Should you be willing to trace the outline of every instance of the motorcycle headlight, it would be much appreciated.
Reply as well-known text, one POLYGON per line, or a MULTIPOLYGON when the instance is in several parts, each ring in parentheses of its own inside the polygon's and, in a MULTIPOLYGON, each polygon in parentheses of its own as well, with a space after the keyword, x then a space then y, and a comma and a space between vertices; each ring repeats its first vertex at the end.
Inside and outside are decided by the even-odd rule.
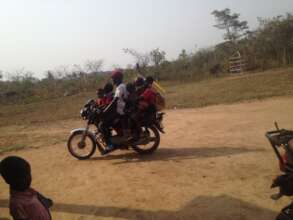
POLYGON ((83 119, 86 119, 87 115, 88 115, 87 110, 87 108, 83 108, 82 110, 81 108, 80 114, 83 119))

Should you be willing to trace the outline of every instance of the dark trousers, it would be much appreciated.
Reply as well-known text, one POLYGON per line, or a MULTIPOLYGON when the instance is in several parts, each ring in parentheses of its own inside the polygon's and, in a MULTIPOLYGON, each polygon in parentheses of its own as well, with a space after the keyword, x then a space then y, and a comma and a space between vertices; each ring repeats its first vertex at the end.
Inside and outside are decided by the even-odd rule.
POLYGON ((113 126, 114 121, 119 118, 119 114, 115 112, 114 114, 112 111, 112 113, 105 116, 103 118, 99 124, 99 129, 102 134, 103 134, 105 141, 107 145, 111 144, 111 132, 110 127, 113 126))

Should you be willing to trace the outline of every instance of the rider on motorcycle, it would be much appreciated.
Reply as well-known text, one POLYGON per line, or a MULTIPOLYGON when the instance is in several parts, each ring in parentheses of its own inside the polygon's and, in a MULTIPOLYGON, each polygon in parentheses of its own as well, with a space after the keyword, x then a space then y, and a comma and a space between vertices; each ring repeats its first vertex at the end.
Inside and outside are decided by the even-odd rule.
POLYGON ((111 133, 109 128, 113 122, 114 120, 118 119, 121 121, 123 132, 123 137, 127 139, 128 137, 129 139, 129 130, 127 124, 127 117, 125 114, 125 107, 126 103, 125 101, 128 97, 128 93, 126 87, 126 86, 123 82, 123 72, 120 70, 116 70, 114 71, 113 71, 111 76, 113 83, 116 87, 113 100, 104 111, 103 113, 104 119, 102 123, 100 125, 101 130, 103 134, 107 145, 104 153, 107 153, 113 150, 114 148, 113 144, 111 142, 111 133))
POLYGON ((100 105, 103 106, 107 106, 112 102, 114 94, 113 91, 113 85, 111 83, 107 83, 104 87, 103 89, 104 93, 103 97, 100 101, 100 105))
POLYGON ((143 77, 139 76, 135 79, 134 83, 136 90, 137 95, 139 96, 144 92, 145 88, 145 81, 143 77))
POLYGON ((102 100, 104 96, 104 89, 102 88, 98 88, 96 92, 97 96, 96 103, 97 105, 101 105, 102 100))

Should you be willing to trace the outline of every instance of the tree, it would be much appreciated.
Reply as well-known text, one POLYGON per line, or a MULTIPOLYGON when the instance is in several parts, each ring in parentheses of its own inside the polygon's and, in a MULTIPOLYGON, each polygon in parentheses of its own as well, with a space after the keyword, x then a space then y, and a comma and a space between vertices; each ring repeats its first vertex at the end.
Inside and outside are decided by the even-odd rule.
POLYGON ((223 10, 214 10, 211 14, 215 16, 217 24, 213 25, 219 29, 227 31, 224 35, 224 39, 236 43, 238 39, 240 39, 245 33, 243 32, 248 29, 248 25, 247 21, 241 21, 239 20, 240 14, 234 13, 232 14, 230 9, 228 8, 227 8, 223 10))
POLYGON ((46 79, 51 82, 55 80, 55 77, 53 71, 49 70, 45 72, 45 79, 46 79))
POLYGON ((0 70, 0 80, 4 79, 3 78, 3 72, 4 71, 0 70))
POLYGON ((159 80, 159 69, 160 65, 164 60, 165 62, 165 55, 166 55, 165 51, 161 51, 159 50, 161 49, 157 48, 151 51, 149 57, 150 55, 150 59, 153 63, 155 67, 155 76, 156 80, 159 80))
POLYGON ((287 13, 287 16, 278 16, 271 19, 263 19, 259 18, 260 26, 257 31, 255 40, 257 44, 256 51, 257 53, 262 55, 263 58, 267 60, 269 58, 277 61, 279 65, 285 65, 293 63, 293 34, 292 36, 293 28, 293 15, 287 13))
POLYGON ((154 65, 157 67, 165 60, 165 55, 166 55, 165 51, 160 51, 160 49, 158 48, 155 49, 150 52, 150 58, 154 65))
POLYGON ((185 71, 188 69, 190 62, 190 58, 192 57, 188 55, 185 49, 182 49, 182 50, 178 57, 177 63, 177 67, 178 67, 184 71, 185 71))
POLYGON ((77 74, 81 72, 85 72, 81 66, 82 65, 76 64, 75 63, 72 67, 72 73, 76 73, 77 74))
POLYGON ((178 57, 179 60, 185 60, 189 57, 188 56, 185 49, 182 49, 182 50, 178 57))
POLYGON ((123 53, 129 54, 135 58, 135 62, 139 64, 140 67, 144 69, 145 68, 148 66, 151 60, 150 61, 150 57, 149 53, 141 53, 133 49, 126 48, 122 50, 125 52, 123 53))
POLYGON ((54 74, 55 78, 61 79, 61 78, 65 77, 71 73, 69 66, 65 65, 60 65, 62 66, 59 66, 55 69, 54 74))
POLYGON ((100 72, 104 62, 102 59, 94 59, 92 60, 87 60, 85 64, 85 70, 90 73, 96 73, 100 72))

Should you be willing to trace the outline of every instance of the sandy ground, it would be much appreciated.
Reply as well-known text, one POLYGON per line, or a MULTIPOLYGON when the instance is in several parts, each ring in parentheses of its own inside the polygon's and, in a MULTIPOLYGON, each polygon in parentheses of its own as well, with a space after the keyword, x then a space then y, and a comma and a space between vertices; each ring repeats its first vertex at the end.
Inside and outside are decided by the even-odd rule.
MULTIPOLYGON (((162 136, 161 148, 154 154, 146 157, 140 157, 131 151, 120 151, 102 158, 97 152, 92 159, 85 161, 78 161, 69 155, 64 142, 58 142, 42 148, 17 151, 0 155, 0 159, 8 155, 20 155, 31 162, 33 174, 33 187, 54 200, 55 204, 52 214, 54 219, 58 220, 127 219, 135 220, 144 219, 165 219, 172 220, 179 219, 230 220, 240 220, 251 219, 264 220, 273 219, 279 210, 290 201, 286 197, 277 202, 270 200, 270 195, 277 191, 270 189, 271 179, 278 174, 277 162, 272 150, 264 135, 267 130, 273 129, 273 121, 277 120, 283 128, 293 128, 293 98, 284 98, 258 102, 216 106, 199 109, 173 110, 167 112, 165 120, 166 134, 162 136)), ((58 134, 69 135, 70 130, 83 125, 82 120, 68 120, 44 125, 35 125, 26 131, 36 135, 47 134, 51 138, 58 134)), ((0 183, 0 219, 9 219, 7 206, 8 196, 8 188, 1 178, 0 183)))

